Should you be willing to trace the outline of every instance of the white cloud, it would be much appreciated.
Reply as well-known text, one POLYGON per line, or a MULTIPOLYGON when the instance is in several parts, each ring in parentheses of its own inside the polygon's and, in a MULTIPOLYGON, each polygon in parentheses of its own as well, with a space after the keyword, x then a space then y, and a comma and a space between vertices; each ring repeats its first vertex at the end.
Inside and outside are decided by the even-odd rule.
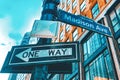
POLYGON ((9 76, 9 74, 5 73, 4 74, 0 74, 0 79, 4 80, 8 80, 9 76))
POLYGON ((4 45, 0 45, 0 70, 2 66, 7 55, 8 51, 12 50, 11 49, 11 45, 7 44, 9 45, 2 46, 4 45))
MULTIPOLYGON (((0 18, 0 44, 4 44, 5 45, 0 45, 0 71, 1 69, 5 59, 8 52, 9 51, 11 50, 11 46, 14 45, 15 45, 15 41, 13 39, 9 38, 9 36, 8 35, 11 30, 10 23, 11 25, 11 20, 10 16, 7 16, 3 18, 0 18)), ((6 74, 0 73, 0 79, 4 80, 8 80, 9 74, 6 74)))
POLYGON ((10 33, 11 29, 10 24, 11 26, 11 20, 10 16, 7 16, 3 18, 0 18, 0 42, 4 43, 5 44, 10 44, 8 43, 15 41, 11 39, 10 39, 8 35, 10 33))
MULTIPOLYGON (((2 67, 8 52, 9 51, 11 50, 11 45, 9 44, 5 44, 7 45, 0 45, 0 71, 2 67)), ((0 79, 4 80, 8 80, 9 76, 9 73, 4 74, 6 73, 0 73, 0 79)))

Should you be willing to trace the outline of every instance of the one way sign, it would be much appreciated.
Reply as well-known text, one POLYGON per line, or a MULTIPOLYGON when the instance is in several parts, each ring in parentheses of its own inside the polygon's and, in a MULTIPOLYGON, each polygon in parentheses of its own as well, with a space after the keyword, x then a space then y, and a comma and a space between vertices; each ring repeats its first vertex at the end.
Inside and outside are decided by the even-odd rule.
POLYGON ((79 61, 79 54, 78 56, 79 51, 78 44, 79 46, 78 42, 71 42, 67 43, 58 43, 54 44, 42 45, 34 45, 18 46, 14 46, 11 51, 12 54, 9 62, 9 65, 20 65, 25 64, 23 65, 28 64, 39 64, 54 63, 62 62, 71 61, 79 61))
POLYGON ((19 53, 16 55, 15 56, 20 59, 26 62, 29 62, 29 59, 34 58, 32 59, 36 58, 47 57, 49 56, 50 57, 57 56, 55 57, 60 56, 65 56, 72 55, 71 51, 72 53, 72 49, 71 48, 67 48, 55 49, 41 50, 32 50, 32 48, 28 48, 28 49, 24 51, 19 53))

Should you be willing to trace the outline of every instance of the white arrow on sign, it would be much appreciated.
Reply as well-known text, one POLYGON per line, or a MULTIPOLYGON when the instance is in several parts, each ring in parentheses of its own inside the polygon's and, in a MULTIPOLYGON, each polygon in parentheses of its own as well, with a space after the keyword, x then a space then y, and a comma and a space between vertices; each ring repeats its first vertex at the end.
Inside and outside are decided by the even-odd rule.
POLYGON ((47 57, 60 56, 65 56, 72 55, 72 48, 68 48, 54 49, 40 50, 32 50, 32 48, 29 48, 21 52, 16 55, 15 56, 20 59, 26 62, 28 62, 30 58, 34 58, 47 57))

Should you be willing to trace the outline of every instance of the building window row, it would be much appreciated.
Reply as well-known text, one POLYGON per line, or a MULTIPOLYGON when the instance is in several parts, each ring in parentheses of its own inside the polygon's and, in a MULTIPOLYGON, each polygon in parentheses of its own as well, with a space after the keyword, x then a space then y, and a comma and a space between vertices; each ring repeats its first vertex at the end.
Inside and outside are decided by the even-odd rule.
MULTIPOLYGON (((119 50, 120 50, 120 3, 112 10, 113 11, 109 14, 112 26, 111 29, 115 32, 113 33, 116 40, 117 41, 119 50)), ((108 18, 108 20, 109 20, 109 19, 108 18)))
POLYGON ((92 62, 86 67, 85 68, 85 80, 105 80, 103 79, 108 80, 117 80, 116 77, 115 72, 112 61, 111 57, 107 49, 101 54, 101 55, 92 62))
POLYGON ((110 14, 110 18, 112 23, 113 29, 115 33, 120 30, 120 3, 110 14))
POLYGON ((87 39, 86 43, 85 41, 83 45, 84 51, 84 60, 86 60, 99 48, 104 44, 105 44, 105 37, 102 35, 96 33, 92 35, 89 39, 88 41, 87 39))

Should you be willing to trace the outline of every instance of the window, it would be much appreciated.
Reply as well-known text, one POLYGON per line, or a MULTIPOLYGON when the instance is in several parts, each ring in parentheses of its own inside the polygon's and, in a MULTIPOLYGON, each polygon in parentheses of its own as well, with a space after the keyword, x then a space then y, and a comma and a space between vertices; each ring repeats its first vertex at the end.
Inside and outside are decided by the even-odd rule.
POLYGON ((114 10, 109 14, 110 16, 110 18, 112 26, 112 30, 114 31, 114 35, 116 39, 117 43, 118 41, 118 46, 120 50, 120 33, 119 35, 120 31, 120 3, 114 8, 116 9, 112 9, 114 10))
POLYGON ((118 16, 119 20, 120 18, 120 3, 116 8, 116 12, 118 16))
POLYGON ((68 32, 69 31, 71 26, 68 24, 66 26, 66 31, 68 32))
POLYGON ((113 29, 115 33, 120 30, 120 4, 114 9, 116 10, 113 10, 110 14, 110 18, 112 23, 113 29))
POLYGON ((86 0, 84 0, 82 4, 80 6, 80 11, 83 11, 85 9, 86 5, 86 0))
POLYGON ((75 30, 73 33, 73 39, 74 41, 77 40, 78 36, 78 30, 75 30))
POLYGON ((73 72, 77 70, 78 70, 78 64, 76 63, 72 63, 72 68, 73 72))
POLYGON ((89 71, 88 67, 86 67, 85 70, 85 78, 86 80, 90 80, 90 75, 88 74, 90 74, 89 71))
POLYGON ((83 46, 84 50, 84 60, 88 60, 86 59, 88 58, 99 48, 104 44, 105 44, 105 37, 102 35, 96 33, 94 34, 85 42, 84 42, 83 46))
POLYGON ((104 80, 102 79, 109 80, 117 80, 116 77, 115 72, 111 58, 110 53, 109 55, 108 50, 104 50, 106 51, 103 51, 101 55, 98 57, 86 67, 85 68, 85 77, 86 79, 84 80, 104 80))
POLYGON ((70 5, 70 0, 68 0, 67 3, 67 5, 70 5))
POLYGON ((93 8, 92 9, 93 18, 97 17, 97 15, 98 15, 100 11, 98 5, 99 4, 95 4, 93 8))
POLYGON ((73 9, 77 6, 77 2, 78 1, 74 0, 73 5, 72 4, 73 9))
POLYGON ((117 41, 118 43, 119 49, 120 51, 120 36, 117 41))
POLYGON ((113 11, 110 15, 110 17, 111 19, 114 32, 116 32, 120 29, 120 25, 119 20, 116 13, 113 11))
POLYGON ((64 36, 63 30, 60 34, 60 40, 62 40, 64 36))

